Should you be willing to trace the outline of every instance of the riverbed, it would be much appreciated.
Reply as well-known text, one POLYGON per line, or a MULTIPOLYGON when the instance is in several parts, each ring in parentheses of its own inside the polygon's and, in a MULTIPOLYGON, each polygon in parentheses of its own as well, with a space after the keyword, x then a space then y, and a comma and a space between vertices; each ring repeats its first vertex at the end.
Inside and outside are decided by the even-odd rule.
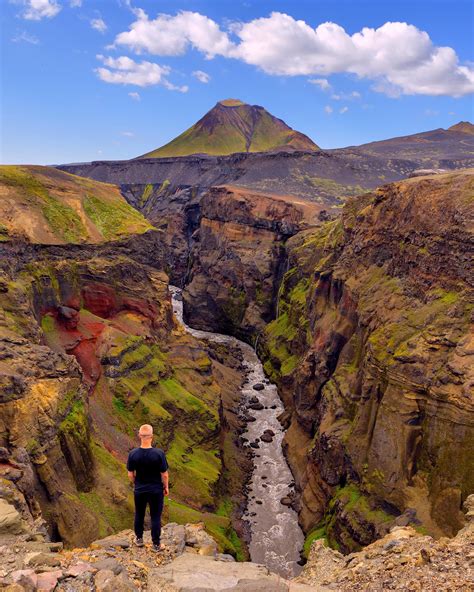
POLYGON ((181 290, 170 285, 174 314, 187 331, 195 337, 236 347, 242 352, 246 378, 242 387, 240 413, 255 419, 246 423, 246 430, 241 436, 247 440, 247 446, 253 443, 254 456, 253 461, 253 470, 249 485, 247 508, 242 518, 249 523, 250 537, 249 552, 253 562, 264 564, 272 571, 288 578, 297 575, 301 569, 298 563, 305 536, 299 526, 297 514, 292 508, 282 504, 281 500, 291 495, 293 478, 282 449, 284 431, 278 419, 284 408, 276 386, 266 379, 262 365, 252 346, 231 336, 193 329, 184 323, 181 290), (262 441, 261 437, 267 429, 267 441, 262 441), (254 390, 255 385, 262 390, 254 390))

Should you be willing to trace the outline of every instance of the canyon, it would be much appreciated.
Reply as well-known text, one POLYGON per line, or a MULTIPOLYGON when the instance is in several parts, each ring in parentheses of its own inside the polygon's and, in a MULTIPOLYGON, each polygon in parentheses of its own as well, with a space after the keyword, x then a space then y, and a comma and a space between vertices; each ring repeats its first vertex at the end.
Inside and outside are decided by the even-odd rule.
POLYGON ((411 140, 333 151, 257 152, 253 154, 196 155, 46 167, 1 167, 0 172, 0 412, 0 510, 8 536, 20 537, 32 532, 73 549, 129 528, 133 498, 122 473, 127 453, 135 444, 136 425, 152 422, 172 467, 171 497, 164 512, 168 523, 202 522, 220 552, 244 560, 252 556, 251 512, 258 514, 254 495, 259 451, 248 440, 258 436, 242 407, 248 368, 242 347, 209 338, 209 332, 233 336, 255 349, 269 382, 282 399, 276 405, 282 445, 293 486, 285 501, 306 537, 301 553, 309 563, 300 585, 316 585, 310 570, 324 556, 323 540, 338 554, 327 560, 342 566, 342 554, 353 554, 406 528, 410 538, 453 537, 465 526, 463 505, 474 490, 474 373, 473 321, 474 173, 470 155, 471 132, 464 127, 423 138, 435 145, 410 156, 411 140), (182 289, 183 314, 189 330, 174 319, 170 283, 182 289), (420 167, 453 169, 439 174, 419 174, 420 167), (399 160, 391 153, 401 144, 399 160))

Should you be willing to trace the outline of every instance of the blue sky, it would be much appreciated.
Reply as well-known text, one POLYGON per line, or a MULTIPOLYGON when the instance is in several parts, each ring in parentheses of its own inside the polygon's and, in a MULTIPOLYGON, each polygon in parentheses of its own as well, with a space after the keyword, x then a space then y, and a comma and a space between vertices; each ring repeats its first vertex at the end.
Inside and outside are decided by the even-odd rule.
POLYGON ((298 0, 289 1, 191 0, 0 0, 2 25, 1 74, 1 162, 48 164, 90 160, 131 158, 164 144, 196 121, 220 99, 231 97, 263 106, 325 148, 340 147, 451 125, 460 120, 473 120, 473 3, 469 0, 392 1, 298 0))

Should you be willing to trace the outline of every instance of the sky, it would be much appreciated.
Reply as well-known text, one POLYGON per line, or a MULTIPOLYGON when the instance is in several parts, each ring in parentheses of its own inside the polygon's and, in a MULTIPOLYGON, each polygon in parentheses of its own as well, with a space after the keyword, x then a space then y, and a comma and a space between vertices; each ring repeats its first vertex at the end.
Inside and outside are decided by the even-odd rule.
POLYGON ((233 98, 260 105, 325 148, 342 147, 449 126, 461 120, 473 120, 474 66, 474 2, 467 0, 208 0, 0 0, 1 37, 0 156, 1 163, 52 164, 135 157, 163 145, 193 124, 219 100, 233 98))

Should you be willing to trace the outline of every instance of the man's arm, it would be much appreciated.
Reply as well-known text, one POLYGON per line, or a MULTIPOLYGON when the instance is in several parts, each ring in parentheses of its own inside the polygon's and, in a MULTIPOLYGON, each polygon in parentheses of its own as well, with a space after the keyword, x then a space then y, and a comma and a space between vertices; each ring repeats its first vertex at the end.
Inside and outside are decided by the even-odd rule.
POLYGON ((128 471, 128 477, 132 486, 135 482, 135 478, 136 474, 135 471, 128 471))
POLYGON ((164 495, 167 496, 169 495, 169 475, 168 471, 161 473, 161 478, 163 486, 164 495))

